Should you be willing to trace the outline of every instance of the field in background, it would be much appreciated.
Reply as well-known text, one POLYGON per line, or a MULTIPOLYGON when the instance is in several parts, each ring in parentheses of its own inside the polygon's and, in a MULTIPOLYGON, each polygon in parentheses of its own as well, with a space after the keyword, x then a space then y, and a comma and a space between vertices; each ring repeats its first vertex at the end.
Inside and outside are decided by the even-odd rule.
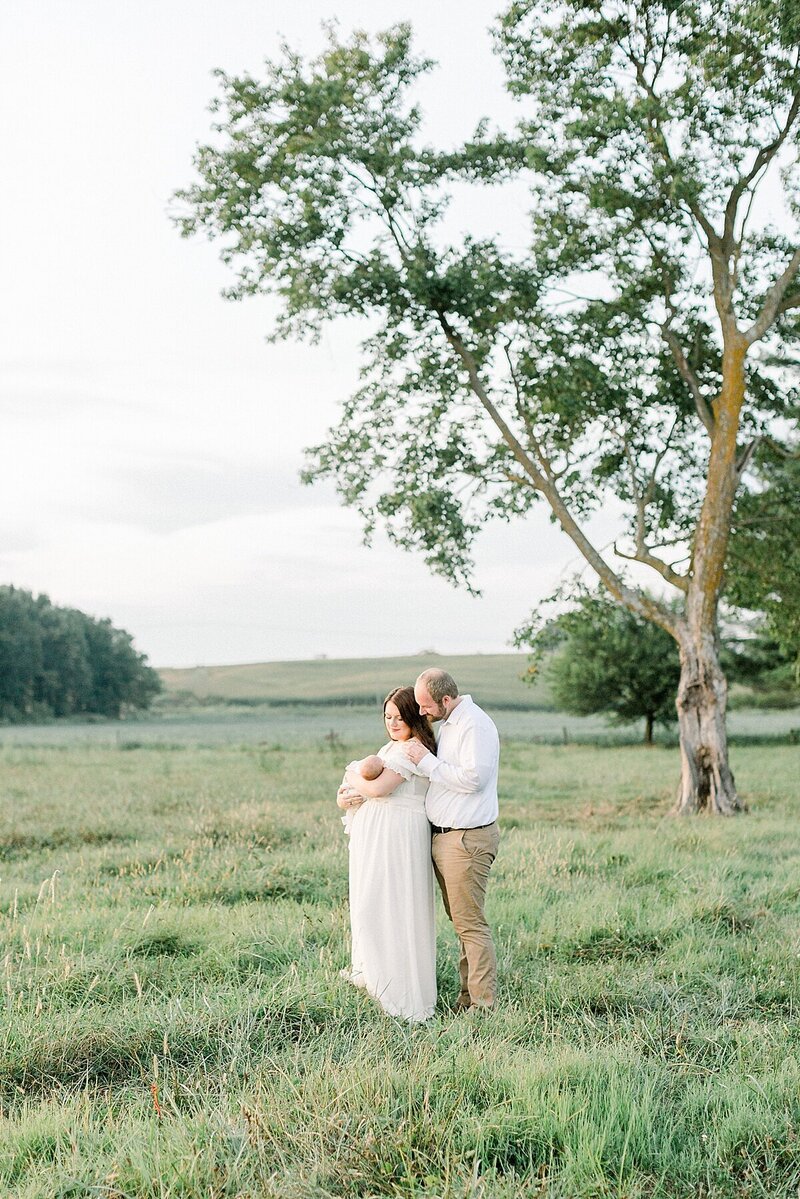
POLYGON ((347 848, 332 798, 344 761, 375 744, 371 739, 290 747, 4 746, 0 756, 5 803, 0 808, 0 918, 3 930, 3 986, 0 990, 0 1195, 14 1199, 351 1199, 366 1196, 415 1199, 730 1199, 796 1195, 800 1177, 800 776, 793 746, 737 747, 732 762, 752 814, 732 821, 668 818, 677 766, 675 750, 506 744, 501 777, 503 838, 487 904, 499 948, 501 987, 499 1009, 488 1018, 455 1017, 456 950, 439 907, 440 1007, 429 1027, 413 1028, 390 1019, 338 979, 347 958, 347 848))
POLYGON ((429 665, 443 665, 452 672, 462 692, 473 694, 477 702, 488 707, 542 709, 552 706, 547 688, 538 682, 534 688, 521 681, 529 663, 526 654, 455 656, 445 659, 433 654, 408 657, 368 659, 328 659, 160 670, 168 696, 190 695, 200 699, 253 700, 279 704, 306 703, 343 703, 378 704, 394 686, 412 684, 422 669, 429 665))
MULTIPOLYGON (((382 742, 381 701, 393 685, 412 681, 426 662, 438 660, 429 655, 422 658, 321 660, 160 671, 167 689, 151 712, 133 715, 123 721, 90 720, 58 721, 33 725, 0 725, 0 746, 37 746, 108 745, 131 749, 139 745, 183 746, 248 745, 295 746, 302 744, 331 745, 355 740, 375 747, 382 742)), ((541 743, 616 745, 637 743, 643 737, 643 722, 616 727, 600 716, 574 717, 554 709, 546 685, 538 682, 534 688, 521 681, 528 660, 524 654, 453 657, 446 660, 464 691, 469 691, 493 716, 504 739, 541 743)), ((767 740, 800 742, 800 709, 772 710, 737 708, 729 713, 729 730, 734 743, 767 740)), ((656 729, 656 740, 665 745, 675 745, 676 729, 656 729)))
MULTIPOLYGON (((355 740, 377 747, 382 741, 381 701, 394 685, 412 682, 426 663, 439 661, 434 654, 402 658, 319 660, 160 670, 166 689, 150 712, 133 714, 121 722, 98 719, 55 720, 38 724, 0 724, 0 746, 41 746, 108 745, 131 749, 139 745, 183 746, 335 744, 355 740)), ((446 659, 464 692, 470 692, 493 716, 503 738, 538 743, 617 745, 638 743, 643 737, 643 722, 618 727, 601 716, 573 717, 555 709, 546 684, 538 680, 534 687, 521 681, 527 667, 526 654, 460 656, 446 659)), ((728 726, 733 743, 773 740, 800 744, 800 708, 777 710, 737 707, 729 711, 728 726)), ((656 740, 665 746, 676 744, 676 727, 656 728, 656 740)))
MULTIPOLYGON (((235 704, 185 705, 124 721, 52 722, 48 724, 0 726, 0 745, 115 745, 124 747, 156 743, 163 746, 260 744, 274 746, 319 745, 359 740, 377 748, 385 739, 380 703, 367 706, 355 704, 325 705, 271 705, 266 703, 243 706, 235 704)), ((503 737, 553 742, 580 738, 631 740, 631 730, 609 730, 600 718, 572 719, 553 712, 491 710, 503 737)), ((633 730, 635 740, 642 732, 633 730)))
MULTIPOLYGON (((123 721, 55 721, 45 724, 0 726, 0 746, 52 746, 101 745, 134 748, 140 745, 169 746, 262 745, 281 747, 305 744, 327 745, 358 740, 375 748, 384 740, 380 704, 277 705, 265 704, 182 704, 173 709, 166 705, 159 713, 142 715, 123 721)), ((643 724, 612 727, 601 717, 573 717, 556 711, 516 710, 489 707, 503 739, 539 743, 611 745, 637 744, 643 737, 643 724)), ((771 741, 800 742, 800 708, 781 711, 737 710, 729 714, 728 725, 732 743, 771 741)), ((662 744, 676 744, 676 730, 656 729, 656 740, 662 744)))

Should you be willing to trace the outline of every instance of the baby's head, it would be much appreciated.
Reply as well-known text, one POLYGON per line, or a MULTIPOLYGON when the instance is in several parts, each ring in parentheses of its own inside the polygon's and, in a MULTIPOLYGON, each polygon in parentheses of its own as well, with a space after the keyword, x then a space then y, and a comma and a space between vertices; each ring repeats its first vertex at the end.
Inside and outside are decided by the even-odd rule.
POLYGON ((384 768, 384 764, 381 758, 377 755, 370 755, 361 761, 358 766, 358 773, 366 780, 374 780, 381 774, 384 768))

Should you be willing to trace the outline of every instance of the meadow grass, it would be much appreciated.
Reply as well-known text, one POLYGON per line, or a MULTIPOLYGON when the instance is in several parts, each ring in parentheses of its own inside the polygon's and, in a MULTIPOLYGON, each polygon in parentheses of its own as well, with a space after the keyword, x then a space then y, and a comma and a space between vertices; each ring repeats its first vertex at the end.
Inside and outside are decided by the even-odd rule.
POLYGON ((800 1182, 800 929, 799 751, 790 746, 738 748, 732 762, 752 812, 734 821, 676 820, 668 815, 677 769, 675 750, 533 745, 510 740, 503 747, 501 786, 503 840, 490 883, 489 911, 501 960, 499 1008, 488 1016, 456 1016, 456 943, 439 912, 439 1009, 425 1028, 392 1020, 338 978, 348 959, 347 850, 333 797, 343 762, 373 744, 159 748, 5 746, 0 752, 4 804, 0 825, 0 903, 3 1019, 0 1049, 0 1195, 19 1198, 320 1199, 351 1196, 484 1197, 795 1196, 800 1182))
MULTIPOLYGON (((177 708, 166 707, 129 717, 125 721, 101 719, 54 720, 35 724, 0 724, 0 746, 110 747, 131 750, 144 746, 166 749, 174 748, 249 745, 292 747, 369 743, 380 725, 381 703, 324 705, 255 703, 246 705, 234 703, 194 705, 182 702, 177 708)), ((489 708, 503 738, 548 744, 584 743, 600 746, 634 744, 642 742, 644 721, 620 726, 612 725, 601 715, 577 717, 556 711, 527 709, 489 708)), ((800 745, 800 708, 777 710, 741 709, 729 713, 728 726, 733 743, 779 741, 800 745)), ((654 736, 660 745, 676 745, 677 729, 658 726, 654 736)))

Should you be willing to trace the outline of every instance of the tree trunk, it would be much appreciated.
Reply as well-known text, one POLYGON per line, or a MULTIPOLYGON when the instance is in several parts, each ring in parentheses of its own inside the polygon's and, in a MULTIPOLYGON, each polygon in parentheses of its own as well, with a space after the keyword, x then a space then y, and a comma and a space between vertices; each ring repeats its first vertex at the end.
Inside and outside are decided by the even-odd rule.
POLYGON ((675 810, 679 815, 700 813, 730 815, 747 809, 738 796, 729 766, 726 727, 727 683, 719 662, 717 628, 717 609, 730 530, 732 508, 739 477, 736 463, 739 417, 745 394, 745 361, 747 344, 732 324, 724 336, 722 389, 714 405, 714 422, 707 474, 707 485, 694 540, 691 574, 686 596, 685 616, 676 632, 680 652, 681 672, 677 700, 681 757, 681 778, 675 810))
POLYGON ((729 768, 726 723, 727 683, 720 666, 715 635, 709 634, 692 637, 686 629, 680 644, 681 674, 677 698, 681 761, 681 775, 675 813, 681 815, 704 813, 712 815, 732 815, 746 810, 746 806, 738 797, 732 772, 729 768))
POLYGON ((653 740, 654 718, 652 713, 646 713, 646 719, 644 741, 648 746, 653 744, 653 740))

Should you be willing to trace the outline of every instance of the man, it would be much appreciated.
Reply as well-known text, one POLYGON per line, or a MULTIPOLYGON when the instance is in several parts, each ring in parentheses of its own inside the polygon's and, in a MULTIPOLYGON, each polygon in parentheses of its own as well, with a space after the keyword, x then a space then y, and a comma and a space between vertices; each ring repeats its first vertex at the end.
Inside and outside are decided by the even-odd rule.
POLYGON ((497 974, 496 957, 492 936, 483 911, 489 871, 497 852, 499 840, 497 783, 499 759, 499 737, 493 721, 468 695, 460 695, 455 681, 447 672, 433 668, 425 670, 416 681, 414 692, 421 713, 442 724, 435 756, 415 741, 404 746, 407 755, 430 781, 425 807, 432 827, 432 858, 446 910, 460 941, 460 991, 456 1009, 490 1008, 496 1000, 497 974))

